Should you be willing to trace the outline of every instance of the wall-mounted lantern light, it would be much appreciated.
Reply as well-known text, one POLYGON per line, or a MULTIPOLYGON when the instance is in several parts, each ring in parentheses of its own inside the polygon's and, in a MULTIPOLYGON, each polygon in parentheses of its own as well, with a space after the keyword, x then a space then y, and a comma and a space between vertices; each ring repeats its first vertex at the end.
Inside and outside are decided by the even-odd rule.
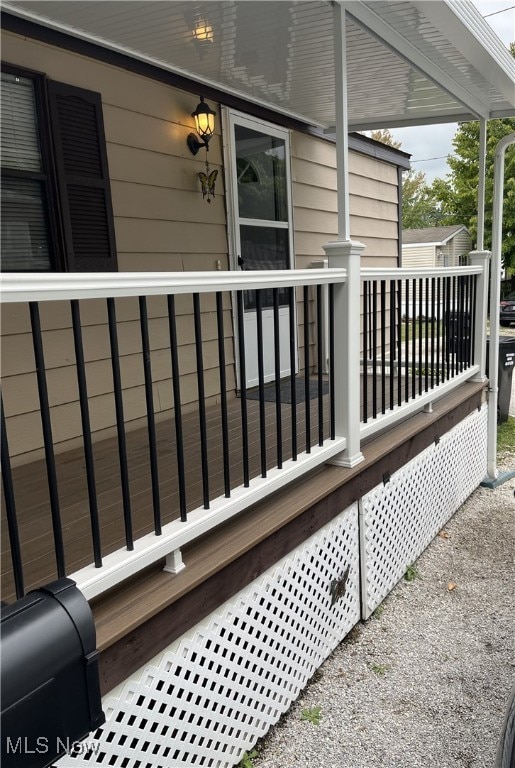
POLYGON ((195 125, 198 136, 191 132, 187 138, 187 145, 193 155, 197 154, 200 148, 204 147, 208 150, 208 145, 210 140, 214 133, 216 113, 204 101, 204 97, 200 96, 200 101, 195 110, 191 115, 195 120, 195 125))
POLYGON ((195 41, 202 42, 213 42, 213 28, 207 21, 203 19, 195 20, 195 25, 193 31, 193 37, 195 41))

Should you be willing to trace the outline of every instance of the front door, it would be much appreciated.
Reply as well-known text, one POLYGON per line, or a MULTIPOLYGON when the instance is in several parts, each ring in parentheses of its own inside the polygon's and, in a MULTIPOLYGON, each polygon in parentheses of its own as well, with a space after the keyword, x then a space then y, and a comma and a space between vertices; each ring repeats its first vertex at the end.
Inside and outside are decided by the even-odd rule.
MULTIPOLYGON (((232 218, 233 222, 233 266, 244 271, 290 269, 293 259, 289 131, 230 111, 229 118, 229 149, 232 218)), ((256 293, 249 290, 244 297, 244 315, 246 388, 258 385, 256 293)), ((274 345, 268 341, 274 338, 273 313, 273 294, 271 289, 262 291, 262 308, 263 336, 267 341, 263 348, 265 382, 275 379, 274 345)), ((290 357, 289 350, 290 328, 287 289, 280 289, 279 295, 280 377, 290 376, 290 357)))

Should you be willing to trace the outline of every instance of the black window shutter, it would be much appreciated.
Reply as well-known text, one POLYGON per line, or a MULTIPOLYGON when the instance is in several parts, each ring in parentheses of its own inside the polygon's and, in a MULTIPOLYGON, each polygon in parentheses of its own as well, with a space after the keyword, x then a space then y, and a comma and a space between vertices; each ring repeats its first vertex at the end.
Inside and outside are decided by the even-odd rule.
POLYGON ((109 177, 100 94, 53 81, 48 81, 51 125, 61 209, 67 268, 74 271, 117 271, 115 239, 109 177))

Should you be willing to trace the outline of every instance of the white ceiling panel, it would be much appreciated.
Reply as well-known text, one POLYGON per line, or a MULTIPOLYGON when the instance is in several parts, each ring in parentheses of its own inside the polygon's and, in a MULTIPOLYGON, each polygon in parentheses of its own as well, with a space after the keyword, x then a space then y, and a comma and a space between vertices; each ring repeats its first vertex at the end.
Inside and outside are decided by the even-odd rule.
MULTIPOLYGON (((227 0, 206 2, 153 0, 57 0, 2 2, 4 10, 159 66, 315 125, 330 127, 335 123, 334 93, 333 4, 316 0, 227 0), (196 41, 193 36, 194 23, 203 20, 212 28, 212 41, 196 41)), ((470 2, 462 0, 438 0, 431 2, 416 0, 351 0, 343 5, 348 9, 347 50, 350 129, 465 120, 494 113, 515 114, 515 63, 470 2)))

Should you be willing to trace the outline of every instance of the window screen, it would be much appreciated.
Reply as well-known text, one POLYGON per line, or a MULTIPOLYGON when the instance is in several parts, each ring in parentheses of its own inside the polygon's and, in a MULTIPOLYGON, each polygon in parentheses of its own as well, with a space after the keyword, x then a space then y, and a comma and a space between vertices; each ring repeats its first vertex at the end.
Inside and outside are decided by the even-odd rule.
POLYGON ((49 249, 44 180, 39 142, 33 80, 2 72, 1 115, 1 150, 2 184, 1 194, 2 214, 1 228, 2 244, 2 269, 9 271, 38 271, 51 269, 49 249))

